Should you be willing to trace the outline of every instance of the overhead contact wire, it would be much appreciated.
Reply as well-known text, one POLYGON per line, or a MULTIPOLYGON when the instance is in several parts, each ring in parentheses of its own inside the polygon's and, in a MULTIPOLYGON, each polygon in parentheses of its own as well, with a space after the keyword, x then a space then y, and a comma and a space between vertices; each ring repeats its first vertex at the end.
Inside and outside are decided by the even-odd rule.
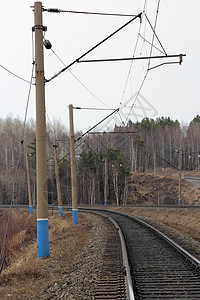
MULTIPOLYGON (((128 73, 124 88, 120 102, 119 106, 119 108, 121 104, 122 105, 123 100, 126 90, 128 84, 128 80, 129 80, 133 64, 133 61, 131 61, 131 62, 128 73)), ((132 57, 135 57, 135 55, 137 48, 139 40, 141 30, 142 22, 142 15, 141 15, 139 28, 138 33, 137 39, 136 42, 133 53, 132 57)), ((147 0, 145 0, 143 8, 143 15, 145 12, 146 5, 147 0)))
MULTIPOLYGON (((145 74, 139 89, 134 100, 129 112, 128 117, 127 115, 126 121, 126 123, 134 106, 137 100, 143 86, 145 82, 149 71, 150 61, 152 59, 150 58, 149 59, 147 70, 145 74)), ((151 46, 150 53, 150 57, 153 55, 152 54, 153 48, 154 44, 153 46, 155 35, 155 31, 157 23, 159 10, 160 2, 160 0, 158 0, 158 2, 155 21, 154 27, 151 26, 151 27, 153 30, 153 34, 151 46)))

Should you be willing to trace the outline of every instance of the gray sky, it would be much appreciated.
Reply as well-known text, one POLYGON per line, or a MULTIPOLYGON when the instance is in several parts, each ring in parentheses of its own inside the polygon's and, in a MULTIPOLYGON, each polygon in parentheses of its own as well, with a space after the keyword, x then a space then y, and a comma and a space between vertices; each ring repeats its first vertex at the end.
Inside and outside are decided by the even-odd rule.
MULTIPOLYGON (((146 117, 154 118, 162 116, 168 116, 181 122, 188 123, 199 113, 200 83, 200 41, 199 36, 200 20, 199 16, 200 6, 199 0, 160 0, 156 32, 167 54, 187 54, 183 59, 183 64, 167 64, 149 71, 140 93, 134 106, 133 105, 146 73, 149 60, 135 61, 131 65, 130 61, 95 63, 84 63, 76 64, 53 80, 46 84, 46 110, 50 121, 59 120, 68 127, 68 105, 93 108, 120 108, 119 114, 109 122, 102 123, 105 129, 114 122, 119 125, 131 118, 133 122, 146 117)), ((47 29, 45 37, 51 41, 54 51, 65 64, 69 64, 111 33, 131 19, 127 17, 105 16, 66 13, 54 14, 43 12, 43 22, 47 29)), ((32 62, 32 28, 34 21, 33 11, 30 7, 35 2, 26 0, 14 1, 8 0, 1 3, 0 17, 1 33, 0 64, 14 73, 29 81, 31 76, 32 62)), ((84 59, 132 57, 135 48, 135 56, 149 56, 152 47, 147 43, 152 41, 152 31, 144 15, 140 26, 139 18, 133 22, 90 54, 84 59), (136 42, 140 31, 137 47, 136 42)), ((11 112, 13 117, 19 116, 23 121, 28 94, 29 84, 17 78, 0 67, 0 92, 1 102, 0 117, 4 118, 11 112)), ((57 8, 70 11, 74 10, 79 11, 133 14, 138 14, 143 11, 145 1, 138 0, 132 1, 107 0, 97 1, 88 0, 84 1, 80 0, 72 1, 42 1, 44 8, 57 8)), ((111 112, 109 111, 94 111, 83 110, 74 112, 75 129, 84 131, 98 122, 111 112)), ((58 59, 51 50, 44 49, 45 59, 45 77, 48 79, 61 70, 64 66, 58 59)), ((146 1, 145 11, 152 25, 154 27, 158 0, 146 1)), ((28 119, 35 118, 35 88, 33 85, 28 108, 28 119)), ((167 62, 178 62, 178 58, 173 59, 151 60, 150 67, 167 62)), ((162 48, 155 37, 152 55, 164 55, 160 52, 162 48)))

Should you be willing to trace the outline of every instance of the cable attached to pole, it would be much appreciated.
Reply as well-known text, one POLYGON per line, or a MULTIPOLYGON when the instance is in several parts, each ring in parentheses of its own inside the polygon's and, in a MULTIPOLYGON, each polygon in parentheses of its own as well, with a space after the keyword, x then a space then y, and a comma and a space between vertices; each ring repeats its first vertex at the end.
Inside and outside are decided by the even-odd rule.
POLYGON ((81 11, 77 11, 65 10, 54 8, 47 8, 49 9, 44 9, 42 10, 47 12, 54 13, 66 13, 83 14, 92 15, 107 16, 111 16, 128 17, 133 17, 137 15, 129 14, 125 14, 109 13, 95 12, 81 11))
POLYGON ((121 30, 127 26, 136 19, 139 18, 141 19, 142 13, 140 13, 116 30, 111 34, 98 43, 82 55, 65 67, 60 71, 53 76, 49 79, 45 79, 45 82, 49 82, 54 79, 59 75, 65 71, 70 67, 76 63, 80 60, 85 56, 94 50, 99 46, 102 44, 117 33, 121 30))
POLYGON ((104 121, 108 118, 115 113, 119 111, 119 108, 118 108, 115 110, 110 114, 106 117, 91 128, 83 134, 78 138, 74 141, 77 142, 78 141, 92 130, 95 128, 104 121))

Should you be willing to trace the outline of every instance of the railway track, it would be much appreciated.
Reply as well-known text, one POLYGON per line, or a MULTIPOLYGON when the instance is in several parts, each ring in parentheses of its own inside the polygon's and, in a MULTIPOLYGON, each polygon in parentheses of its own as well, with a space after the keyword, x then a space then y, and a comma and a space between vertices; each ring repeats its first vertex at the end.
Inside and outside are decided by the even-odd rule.
MULTIPOLYGON (((103 211, 104 215, 111 217, 119 226, 123 234, 126 245, 128 259, 130 270, 131 283, 133 287, 133 295, 126 296, 125 293, 121 297, 117 292, 117 287, 112 287, 114 292, 109 294, 107 289, 105 288, 109 283, 109 278, 108 281, 101 282, 101 294, 94 299, 126 299, 125 296, 129 299, 160 299, 200 299, 200 262, 172 241, 149 225, 130 216, 113 212, 103 211)), ((109 262, 109 273, 112 269, 112 263, 114 272, 112 272, 117 274, 115 263, 108 260, 109 262)), ((123 266, 120 267, 122 279, 123 266)))
POLYGON ((107 218, 105 221, 107 226, 107 230, 106 234, 107 242, 104 257, 104 261, 101 270, 101 274, 100 278, 97 283, 94 299, 96 300, 111 299, 127 299, 126 297, 127 295, 126 290, 125 275, 126 273, 123 261, 123 255, 121 247, 121 243, 119 234, 115 224, 109 222, 107 218))
MULTIPOLYGON (((103 299, 160 299, 200 299, 200 262, 182 249, 155 230, 149 225, 132 217, 121 213, 112 212, 103 210, 103 214, 107 217, 104 221, 110 224, 108 217, 112 217, 114 221, 106 233, 107 237, 107 243, 101 275, 97 284, 94 300, 103 299), (125 254, 121 249, 121 241, 124 239, 126 243, 128 262, 125 254), (122 232, 124 237, 117 233, 122 232)), ((92 212, 100 213, 100 211, 94 210, 92 212)), ((87 210, 84 211, 91 211, 91 209, 87 210)))

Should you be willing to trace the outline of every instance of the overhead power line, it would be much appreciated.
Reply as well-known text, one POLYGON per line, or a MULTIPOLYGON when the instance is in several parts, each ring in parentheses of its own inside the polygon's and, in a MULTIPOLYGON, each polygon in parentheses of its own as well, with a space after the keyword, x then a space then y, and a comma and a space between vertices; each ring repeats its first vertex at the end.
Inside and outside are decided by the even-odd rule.
MULTIPOLYGON (((68 69, 68 72, 78 81, 81 86, 95 98, 100 102, 106 106, 109 107, 106 103, 105 103, 98 97, 83 83, 72 71, 68 69)), ((61 59, 55 52, 51 47, 52 54, 53 53, 64 66, 66 66, 66 65, 61 59)))
POLYGON ((2 68, 9 73, 19 79, 25 82, 31 84, 29 83, 33 83, 29 81, 14 73, 5 67, 1 64, 0 65, 1 69, 2 68))

